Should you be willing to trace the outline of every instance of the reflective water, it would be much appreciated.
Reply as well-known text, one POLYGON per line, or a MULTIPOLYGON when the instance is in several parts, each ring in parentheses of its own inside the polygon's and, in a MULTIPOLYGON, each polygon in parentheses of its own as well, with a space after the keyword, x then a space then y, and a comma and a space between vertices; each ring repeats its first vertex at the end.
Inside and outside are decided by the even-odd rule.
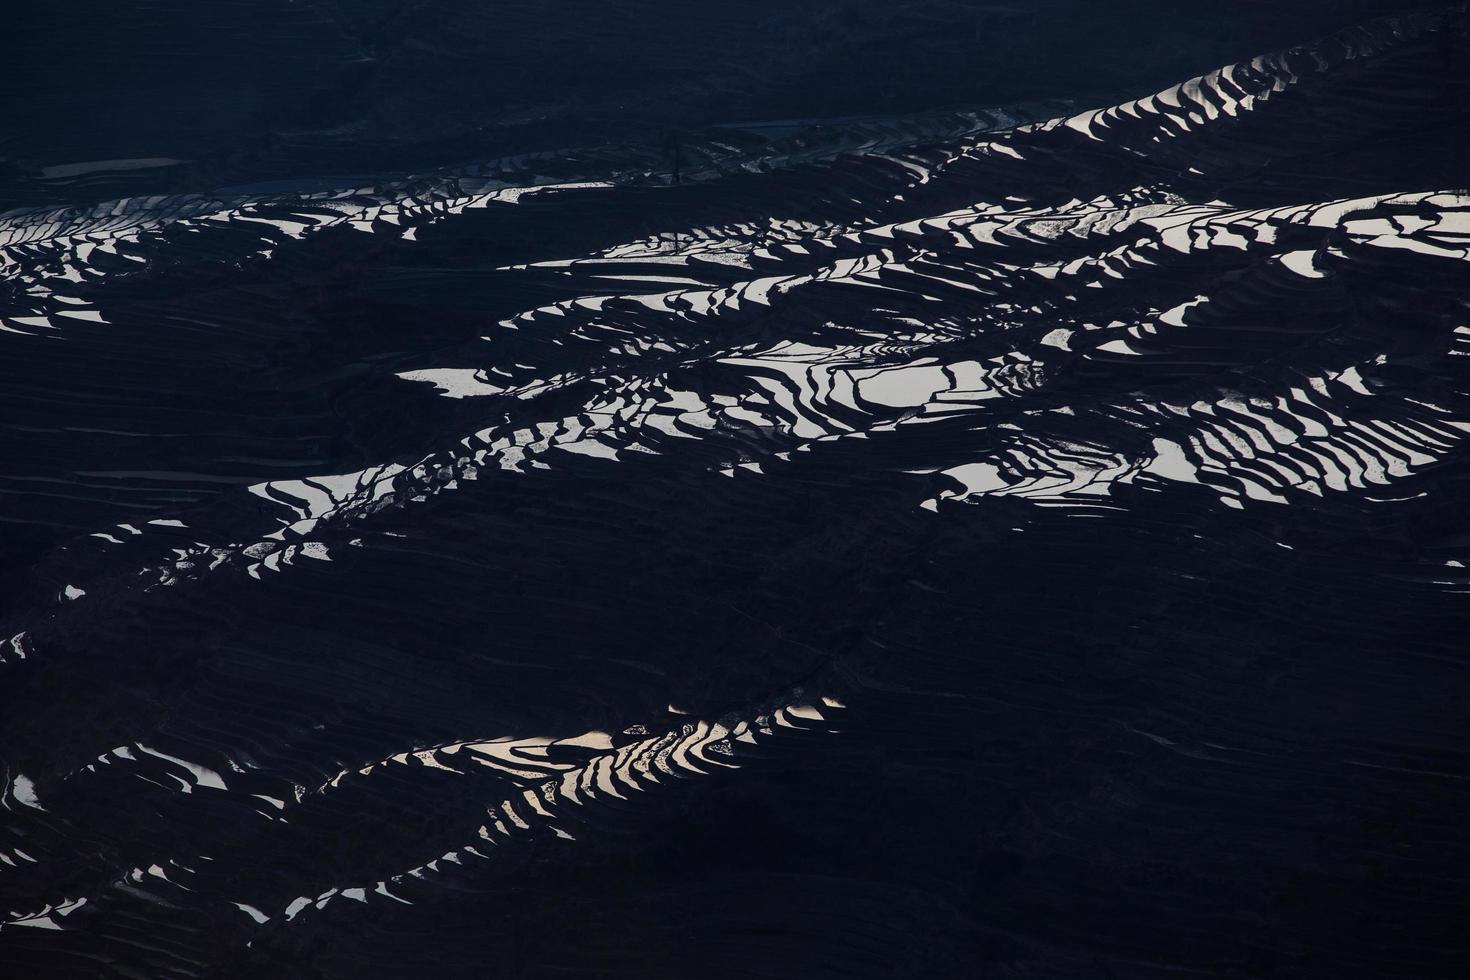
MULTIPOLYGON (((1470 426, 1470 190, 1465 181, 1470 19, 1454 5, 1355 26, 1297 48, 1240 60, 1125 102, 1087 101, 1175 64, 1198 48, 1113 73, 1089 62, 1074 97, 1033 85, 1008 103, 859 114, 794 87, 779 122, 699 127, 659 140, 652 107, 566 150, 523 144, 459 164, 447 136, 474 98, 421 125, 443 165, 390 168, 394 88, 370 94, 362 163, 342 178, 352 146, 198 165, 168 143, 24 169, 0 228, 5 604, 0 629, 0 953, 28 976, 1227 976, 1461 976, 1465 855, 1466 436, 1470 426)), ((964 13, 1037 28, 1046 15, 998 7, 964 13)), ((405 8, 359 38, 414 20, 405 8)))

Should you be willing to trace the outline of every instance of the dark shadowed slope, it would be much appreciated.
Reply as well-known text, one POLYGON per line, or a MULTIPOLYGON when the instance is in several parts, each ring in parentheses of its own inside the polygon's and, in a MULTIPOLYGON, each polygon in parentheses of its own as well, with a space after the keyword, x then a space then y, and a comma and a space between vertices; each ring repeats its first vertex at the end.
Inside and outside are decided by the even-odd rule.
POLYGON ((680 144, 677 182, 665 146, 636 144, 522 156, 427 173, 154 197, 13 213, 0 220, 4 520, 18 561, 0 635, 0 953, 30 976, 247 977, 1463 976, 1469 854, 1466 741, 1470 260, 1470 19, 1459 5, 1370 23, 1101 110, 1049 116, 1046 105, 726 130, 680 144))

